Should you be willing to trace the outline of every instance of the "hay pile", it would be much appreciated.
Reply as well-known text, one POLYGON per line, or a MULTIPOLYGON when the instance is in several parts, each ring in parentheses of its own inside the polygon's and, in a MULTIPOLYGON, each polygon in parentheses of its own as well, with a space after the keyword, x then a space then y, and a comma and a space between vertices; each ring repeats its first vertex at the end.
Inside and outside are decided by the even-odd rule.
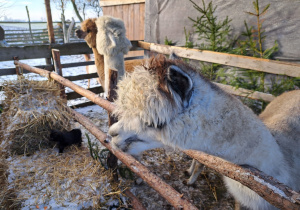
POLYGON ((64 130, 70 130, 72 116, 68 110, 66 100, 60 97, 60 90, 57 84, 53 81, 43 80, 45 81, 34 81, 21 76, 15 81, 4 81, 3 88, 5 99, 3 102, 3 112, 1 116, 2 123, 1 128, 2 139, 6 141, 1 142, 1 146, 11 153, 16 154, 24 154, 29 155, 40 149, 52 147, 55 146, 49 140, 48 141, 51 129, 64 130))
MULTIPOLYGON (((87 208, 98 209, 102 208, 106 209, 119 199, 123 199, 120 188, 124 189, 126 187, 118 185, 114 186, 109 183, 111 176, 110 172, 102 167, 99 161, 93 160, 90 156, 89 150, 84 147, 80 148, 73 146, 67 149, 65 153, 59 155, 51 149, 40 151, 31 156, 14 156, 7 159, 9 175, 7 176, 8 184, 5 190, 0 191, 0 197, 7 195, 12 188, 15 195, 10 197, 12 197, 9 208, 14 209, 19 206, 28 209, 52 209, 66 207, 66 209, 83 209, 87 208)), ((0 204, 1 209, 1 201, 0 204)))

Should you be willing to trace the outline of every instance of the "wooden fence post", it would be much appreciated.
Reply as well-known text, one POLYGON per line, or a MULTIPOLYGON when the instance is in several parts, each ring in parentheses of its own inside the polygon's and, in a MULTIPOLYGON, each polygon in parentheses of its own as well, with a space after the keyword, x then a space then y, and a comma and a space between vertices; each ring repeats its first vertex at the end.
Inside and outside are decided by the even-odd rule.
POLYGON ((26 6, 27 15, 28 17, 29 29, 32 41, 33 45, 34 44, 33 33, 32 35, 31 24, 30 17, 29 13, 28 6, 26 6))
MULTIPOLYGON (((118 76, 118 72, 115 70, 109 69, 109 86, 107 100, 111 102, 112 102, 117 98, 116 89, 118 76)), ((114 181, 118 181, 117 164, 118 159, 117 158, 110 150, 107 159, 107 166, 113 170, 113 175, 114 181)), ((108 113, 109 115, 109 121, 108 123, 109 127, 115 123, 116 121, 117 123, 117 119, 110 114, 112 113, 108 113)))
MULTIPOLYGON (((47 25, 49 40, 50 44, 51 44, 55 43, 55 39, 54 35, 53 24, 52 17, 51 13, 50 0, 45 0, 45 4, 47 17, 47 25)), ((46 58, 45 60, 47 65, 50 64, 51 64, 51 58, 46 58)))
MULTIPOLYGON (((22 74, 21 71, 21 70, 20 66, 15 64, 15 67, 16 73, 18 76, 22 74)), ((19 61, 19 58, 16 56, 14 56, 13 59, 15 61, 19 61)))
MULTIPOLYGON (((63 76, 62 72, 62 68, 60 60, 60 51, 57 49, 52 49, 52 53, 54 66, 55 71, 58 75, 63 76)), ((59 84, 61 91, 61 96, 62 98, 66 98, 65 89, 63 85, 59 83, 59 84)))

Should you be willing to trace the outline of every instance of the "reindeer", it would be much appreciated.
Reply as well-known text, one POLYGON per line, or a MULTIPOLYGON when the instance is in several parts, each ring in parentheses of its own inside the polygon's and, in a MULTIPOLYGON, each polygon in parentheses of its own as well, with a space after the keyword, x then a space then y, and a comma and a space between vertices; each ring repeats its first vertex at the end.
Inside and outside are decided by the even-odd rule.
MULTIPOLYGON (((300 157, 299 153, 300 143, 299 133, 300 129, 300 91, 292 92, 293 97, 287 101, 282 101, 281 106, 275 104, 278 109, 278 116, 267 108, 261 118, 265 121, 266 125, 246 106, 241 103, 238 99, 225 92, 205 78, 191 67, 179 59, 166 59, 163 55, 147 60, 144 65, 138 66, 132 74, 126 76, 118 85, 118 98, 115 102, 117 106, 113 114, 120 120, 109 129, 109 133, 112 137, 112 145, 138 158, 143 151, 161 147, 166 145, 181 149, 190 149, 202 151, 225 159, 239 165, 248 165, 264 172, 296 190, 300 190, 300 157), (280 131, 282 122, 285 124, 284 129, 289 129, 294 131, 297 135, 289 135, 280 131), (271 134, 277 132, 275 138, 271 134), (269 131, 267 126, 271 126, 269 131)), ((234 197, 243 205, 251 209, 277 209, 253 191, 228 177, 224 177, 227 188, 234 197)), ((276 99, 271 105, 276 103, 276 99)))

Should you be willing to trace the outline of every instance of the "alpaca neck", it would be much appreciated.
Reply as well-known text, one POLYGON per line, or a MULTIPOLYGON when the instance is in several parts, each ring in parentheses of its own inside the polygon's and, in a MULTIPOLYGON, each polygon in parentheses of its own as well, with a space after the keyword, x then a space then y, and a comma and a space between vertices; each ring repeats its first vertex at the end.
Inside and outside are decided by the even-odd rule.
POLYGON ((109 82, 109 69, 116 70, 118 71, 118 80, 122 78, 124 74, 125 71, 124 66, 124 54, 120 52, 120 53, 117 54, 113 56, 104 55, 105 71, 105 90, 106 94, 108 92, 109 82))
POLYGON ((105 84, 104 66, 104 56, 98 53, 97 49, 94 46, 92 49, 94 54, 96 69, 97 67, 97 71, 99 78, 100 82, 103 88, 105 84))
POLYGON ((269 174, 273 174, 278 173, 277 178, 281 177, 281 181, 286 181, 281 176, 281 172, 278 171, 278 166, 283 167, 284 158, 277 143, 267 128, 249 108, 244 105, 237 99, 224 92, 218 88, 207 83, 196 85, 201 88, 196 91, 192 98, 190 107, 173 120, 171 128, 173 131, 168 133, 172 139, 176 139, 176 144, 184 149, 193 149, 202 151, 225 159, 239 165, 245 164, 250 165, 269 174), (174 132, 175 130, 182 131, 182 133, 174 132), (183 124, 188 129, 182 129, 183 124))

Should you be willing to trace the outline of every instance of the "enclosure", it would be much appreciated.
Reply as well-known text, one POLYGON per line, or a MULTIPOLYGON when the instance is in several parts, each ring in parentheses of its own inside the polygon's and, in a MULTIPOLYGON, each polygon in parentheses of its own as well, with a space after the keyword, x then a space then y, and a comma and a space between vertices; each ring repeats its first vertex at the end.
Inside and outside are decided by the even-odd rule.
MULTIPOLYGON (((150 27, 153 13, 150 8, 155 8, 162 11, 166 8, 170 7, 169 2, 164 4, 160 0, 150 5, 150 1, 146 1, 145 32, 145 40, 150 42, 138 41, 144 39, 143 26, 144 1, 129 1, 125 3, 110 3, 110 1, 101 1, 104 15, 109 14, 120 18, 118 11, 121 7, 124 12, 122 18, 131 28, 127 28, 128 32, 128 37, 131 41, 132 47, 130 51, 133 52, 138 51, 143 53, 131 54, 132 55, 139 55, 134 57, 130 56, 125 58, 125 60, 139 59, 143 55, 154 54, 159 53, 169 55, 174 52, 180 57, 189 61, 199 61, 220 64, 226 66, 252 70, 277 75, 282 75, 296 78, 300 78, 300 64, 246 56, 229 54, 222 52, 214 52, 206 50, 192 49, 176 46, 171 46, 159 44, 167 33, 160 29, 156 30, 155 35, 159 40, 152 40, 153 28, 160 26, 158 25, 150 27), (134 24, 133 17, 141 19, 137 25, 134 24)), ((49 80, 53 80, 67 88, 66 94, 67 100, 71 100, 85 97, 84 101, 76 104, 69 104, 70 108, 75 108, 84 107, 96 104, 102 107, 110 113, 116 105, 98 96, 103 92, 103 88, 99 84, 87 90, 73 83, 75 81, 96 78, 98 74, 83 74, 64 77, 64 69, 69 68, 92 65, 96 62, 92 61, 65 63, 61 63, 62 57, 68 55, 75 55, 92 54, 92 51, 83 40, 81 42, 61 44, 45 44, 39 45, 18 47, 0 48, 0 61, 9 61, 14 62, 15 67, 11 68, 0 68, 0 76, 15 75, 24 75, 30 72, 41 75, 49 80), (35 59, 40 58, 46 59, 45 65, 31 66, 26 64, 26 59, 35 59), (48 59, 52 59, 51 64, 48 59)), ((300 194, 292 189, 279 183, 271 177, 258 171, 252 170, 235 165, 224 160, 198 151, 188 150, 189 151, 182 151, 190 157, 195 159, 219 173, 234 179, 247 186, 263 197, 269 202, 280 209, 300 209, 300 194)), ((205 205, 195 203, 180 189, 175 189, 166 183, 169 178, 165 176, 160 177, 151 172, 146 166, 148 163, 143 162, 143 164, 139 162, 131 156, 119 150, 112 148, 111 144, 105 141, 107 137, 105 133, 101 131, 97 125, 89 119, 76 111, 71 110, 74 119, 82 125, 88 132, 94 136, 122 162, 133 172, 135 173, 172 205, 176 209, 190 209, 205 208, 205 205)), ((240 88, 215 82, 220 88, 229 93, 240 97, 269 102, 276 98, 272 94, 240 88)), ((144 209, 140 201, 134 195, 130 194, 129 190, 124 190, 124 194, 132 199, 131 203, 134 209, 144 209)), ((298 56, 294 54, 288 58, 281 60, 288 60, 298 56)), ((213 206, 210 208, 218 208, 222 209, 223 206, 213 206)), ((164 209, 172 208, 169 206, 163 206, 164 209)), ((233 201, 228 208, 233 208, 233 201)), ((167 36, 171 39, 171 34, 167 36)), ((169 177, 173 174, 168 174, 169 177)), ((170 161, 167 163, 174 163, 170 161)))

